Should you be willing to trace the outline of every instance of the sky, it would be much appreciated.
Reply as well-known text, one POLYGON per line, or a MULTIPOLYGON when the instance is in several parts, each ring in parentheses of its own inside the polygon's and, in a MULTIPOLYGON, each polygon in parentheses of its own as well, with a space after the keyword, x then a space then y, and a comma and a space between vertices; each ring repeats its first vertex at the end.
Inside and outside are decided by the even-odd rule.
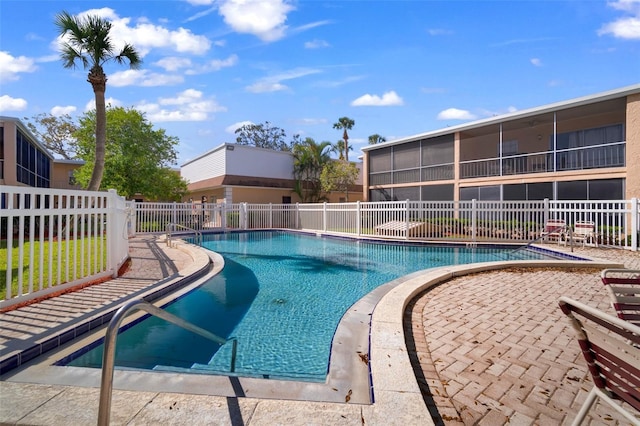
POLYGON ((136 70, 111 62, 103 66, 108 77, 106 96, 108 104, 142 111, 149 122, 178 139, 178 166, 226 142, 235 142, 235 130, 245 124, 269 124, 285 130, 288 142, 296 135, 335 143, 343 134, 332 126, 344 115, 356 121, 348 141, 354 148, 349 159, 356 159, 372 134, 382 135, 387 141, 640 83, 640 0, 597 1, 563 0, 440 1, 430 0, 169 0, 55 1, 1 0, 0 5, 0 115, 30 119, 39 114, 69 114, 75 119, 94 107, 93 93, 84 68, 64 69, 59 54, 60 37, 53 21, 62 10, 78 16, 98 15, 112 22, 112 39, 118 51, 126 42, 134 46, 143 58, 142 66, 136 70))

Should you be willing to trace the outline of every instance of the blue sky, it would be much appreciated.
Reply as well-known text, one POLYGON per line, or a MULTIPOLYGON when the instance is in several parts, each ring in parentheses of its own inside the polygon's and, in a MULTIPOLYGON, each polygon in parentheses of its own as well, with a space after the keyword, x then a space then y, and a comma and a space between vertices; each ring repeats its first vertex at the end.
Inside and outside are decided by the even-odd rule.
POLYGON ((113 22, 113 41, 118 45, 125 41, 134 45, 143 56, 143 67, 134 71, 114 64, 105 66, 108 79, 106 96, 110 104, 140 109, 154 125, 179 138, 179 165, 222 143, 235 141, 235 129, 246 123, 270 123, 285 130, 289 141, 294 134, 335 143, 343 134, 331 126, 343 115, 356 121, 349 137, 356 157, 372 133, 390 140, 489 117, 640 83, 640 0, 598 1, 425 1, 225 0, 51 1, 1 0, 0 5, 0 115, 30 118, 39 113, 80 115, 92 107, 93 95, 85 69, 63 69, 57 50, 58 36, 54 23, 55 15, 65 9, 68 13, 99 15, 113 22))

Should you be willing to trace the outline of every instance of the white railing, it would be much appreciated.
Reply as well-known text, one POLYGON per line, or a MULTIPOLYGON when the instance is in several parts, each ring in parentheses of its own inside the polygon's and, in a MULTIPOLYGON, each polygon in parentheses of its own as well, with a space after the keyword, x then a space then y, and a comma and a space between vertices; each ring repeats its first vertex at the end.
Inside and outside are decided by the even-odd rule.
POLYGON ((513 242, 525 244, 539 238, 546 222, 552 219, 563 219, 569 228, 577 221, 589 220, 595 222, 598 245, 638 250, 638 232, 640 221, 640 210, 638 199, 627 200, 597 201, 556 201, 552 200, 534 201, 460 201, 424 202, 416 201, 329 203, 284 205, 268 204, 197 204, 195 210, 203 219, 193 220, 190 215, 182 216, 185 223, 175 222, 181 211, 194 211, 192 205, 169 203, 162 210, 157 203, 133 203, 131 208, 136 213, 136 232, 162 231, 168 222, 179 223, 199 230, 214 229, 296 229, 340 235, 402 239, 417 239, 441 241, 476 242, 513 242))
POLYGON ((0 287, 0 309, 9 306, 96 280, 116 276, 119 268, 128 257, 128 214, 124 198, 118 196, 115 191, 98 192, 22 187, 1 186, 0 191, 0 287))

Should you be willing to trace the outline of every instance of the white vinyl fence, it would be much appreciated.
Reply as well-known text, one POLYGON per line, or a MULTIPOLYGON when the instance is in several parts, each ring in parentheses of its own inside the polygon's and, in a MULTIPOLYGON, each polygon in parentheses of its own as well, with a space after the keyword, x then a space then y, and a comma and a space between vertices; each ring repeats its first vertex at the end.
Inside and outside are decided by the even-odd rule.
POLYGON ((200 231, 236 229, 293 229, 340 235, 411 240, 450 241, 475 243, 480 242, 499 242, 527 244, 539 240, 548 221, 561 219, 565 222, 567 236, 577 221, 593 221, 594 237, 590 244, 638 250, 639 240, 640 207, 637 198, 629 200, 589 201, 556 201, 552 200, 532 201, 454 201, 434 202, 404 201, 381 202, 329 203, 284 205, 269 204, 131 203, 131 209, 135 214, 135 232, 164 232, 170 223, 200 231))
POLYGON ((96 280, 116 276, 119 269, 128 257, 128 215, 124 198, 117 195, 115 191, 103 192, 78 191, 25 187, 0 186, 0 309, 9 306, 96 280))

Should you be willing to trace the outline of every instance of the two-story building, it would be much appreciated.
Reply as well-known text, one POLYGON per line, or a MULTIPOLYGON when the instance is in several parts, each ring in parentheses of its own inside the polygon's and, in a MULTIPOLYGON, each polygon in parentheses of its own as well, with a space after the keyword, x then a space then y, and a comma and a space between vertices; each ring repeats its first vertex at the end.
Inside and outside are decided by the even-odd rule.
POLYGON ((80 189, 73 178, 73 171, 85 163, 80 160, 72 160, 56 159, 48 150, 30 131, 18 118, 0 116, 0 184, 15 186, 24 186, 65 189, 80 189))
MULTIPOLYGON (((223 144, 181 165, 181 176, 188 181, 189 196, 196 202, 205 201, 211 203, 219 202, 236 203, 240 202, 285 204, 299 202, 299 198, 294 191, 295 181, 293 174, 294 160, 292 153, 229 143, 223 144)), ((333 192, 327 195, 331 203, 345 201, 348 195, 348 201, 362 200, 362 183, 360 174, 357 182, 349 188, 349 192, 333 192)))
POLYGON ((402 200, 446 201, 455 200, 540 200, 546 198, 564 200, 606 200, 640 198, 640 84, 446 128, 363 148, 364 158, 363 198, 369 201, 402 200))

